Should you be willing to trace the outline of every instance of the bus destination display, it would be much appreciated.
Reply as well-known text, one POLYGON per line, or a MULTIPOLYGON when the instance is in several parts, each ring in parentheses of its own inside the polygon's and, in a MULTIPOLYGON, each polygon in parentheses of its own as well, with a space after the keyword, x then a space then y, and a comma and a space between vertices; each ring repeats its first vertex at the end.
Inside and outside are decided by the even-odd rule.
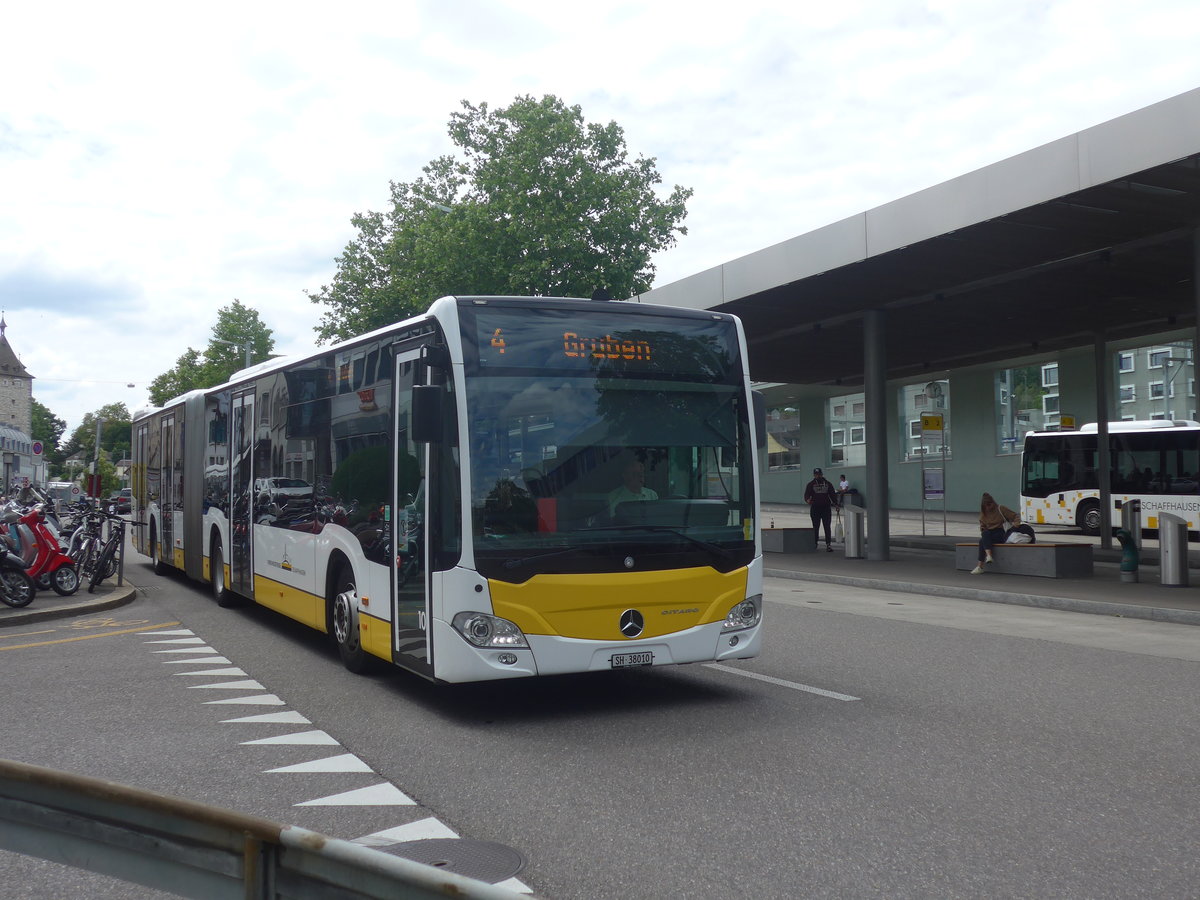
POLYGON ((474 316, 474 328, 464 332, 468 345, 474 342, 475 354, 468 352, 468 366, 481 373, 501 369, 522 369, 568 371, 587 373, 655 375, 668 372, 675 376, 690 376, 720 384, 735 376, 738 365, 737 338, 732 323, 702 319, 631 316, 626 328, 614 329, 611 315, 597 316, 572 311, 523 309, 517 316, 510 310, 478 310, 474 316))

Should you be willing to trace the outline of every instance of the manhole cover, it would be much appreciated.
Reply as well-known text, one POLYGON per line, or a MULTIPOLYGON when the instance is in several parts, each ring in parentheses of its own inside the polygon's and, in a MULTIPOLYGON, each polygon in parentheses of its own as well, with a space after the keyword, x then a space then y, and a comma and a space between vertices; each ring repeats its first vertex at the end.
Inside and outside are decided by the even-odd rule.
POLYGON ((444 869, 484 882, 496 884, 515 876, 524 868, 526 860, 518 851, 495 842, 450 838, 409 841, 377 848, 381 851, 407 859, 444 869))

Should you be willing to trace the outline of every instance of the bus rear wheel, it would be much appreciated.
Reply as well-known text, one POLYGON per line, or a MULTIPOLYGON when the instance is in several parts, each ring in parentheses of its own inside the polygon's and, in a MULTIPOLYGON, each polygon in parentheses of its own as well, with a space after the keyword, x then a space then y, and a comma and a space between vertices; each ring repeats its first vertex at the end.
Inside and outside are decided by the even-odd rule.
POLYGON ((352 570, 343 564, 334 580, 329 603, 330 631, 344 666, 353 673, 362 674, 370 669, 370 658, 361 645, 358 611, 358 595, 352 570))
POLYGON ((153 574, 160 576, 166 574, 167 568, 161 559, 161 549, 158 539, 157 530, 152 524, 151 528, 150 547, 151 566, 153 574))
POLYGON ((212 597, 220 608, 229 608, 235 606, 236 600, 232 592, 226 589, 222 546, 219 541, 213 541, 210 557, 210 565, 212 597))
POLYGON ((1077 523, 1085 534, 1094 536, 1100 534, 1101 526, 1101 513, 1099 501, 1089 500, 1080 504, 1077 513, 1077 523))

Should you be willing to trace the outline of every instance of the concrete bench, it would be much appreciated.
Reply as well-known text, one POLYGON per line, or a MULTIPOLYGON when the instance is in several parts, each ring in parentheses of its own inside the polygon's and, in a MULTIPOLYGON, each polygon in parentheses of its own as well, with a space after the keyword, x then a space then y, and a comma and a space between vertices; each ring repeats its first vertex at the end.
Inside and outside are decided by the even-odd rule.
POLYGON ((763 551, 768 552, 797 554, 814 552, 815 546, 813 528, 791 527, 783 528, 762 528, 763 551))
MULTIPOLYGON (((998 544, 993 549, 994 563, 985 566, 985 571, 998 574, 1018 574, 1053 578, 1091 576, 1093 572, 1093 547, 1089 544, 1063 544, 1034 542, 1027 544, 998 544)), ((978 542, 968 543, 957 543, 955 557, 956 569, 971 571, 978 563, 978 542)))

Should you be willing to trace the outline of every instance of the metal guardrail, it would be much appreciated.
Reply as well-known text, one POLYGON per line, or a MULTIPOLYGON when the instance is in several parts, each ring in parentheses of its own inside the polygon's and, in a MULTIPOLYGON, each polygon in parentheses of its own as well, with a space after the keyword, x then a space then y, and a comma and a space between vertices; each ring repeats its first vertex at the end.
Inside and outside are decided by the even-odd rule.
POLYGON ((282 900, 286 898, 316 898, 320 900, 392 900, 457 897, 466 900, 529 900, 529 896, 308 830, 106 781, 0 759, 0 848, 100 873, 181 896, 214 900, 282 900))

